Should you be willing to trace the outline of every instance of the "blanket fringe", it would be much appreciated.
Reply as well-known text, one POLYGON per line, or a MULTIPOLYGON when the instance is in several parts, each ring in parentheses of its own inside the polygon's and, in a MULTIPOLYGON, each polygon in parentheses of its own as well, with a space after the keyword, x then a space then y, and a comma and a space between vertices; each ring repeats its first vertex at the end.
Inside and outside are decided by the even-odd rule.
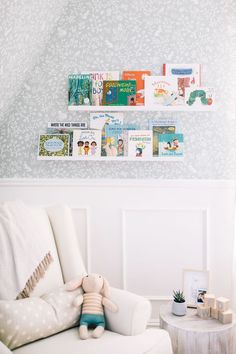
POLYGON ((16 299, 22 299, 30 296, 31 292, 33 291, 40 279, 44 277, 45 273, 49 266, 53 261, 53 258, 50 252, 48 252, 40 263, 35 270, 31 276, 26 283, 26 284, 24 288, 17 297, 16 299))

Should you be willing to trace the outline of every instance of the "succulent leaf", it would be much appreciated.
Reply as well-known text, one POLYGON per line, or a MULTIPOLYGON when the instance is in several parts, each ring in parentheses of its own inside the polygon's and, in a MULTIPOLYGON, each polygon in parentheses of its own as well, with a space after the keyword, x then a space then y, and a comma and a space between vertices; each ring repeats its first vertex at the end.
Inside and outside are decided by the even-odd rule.
POLYGON ((178 303, 182 303, 185 302, 185 298, 183 292, 184 291, 177 290, 179 291, 174 291, 173 289, 173 295, 174 301, 178 303))

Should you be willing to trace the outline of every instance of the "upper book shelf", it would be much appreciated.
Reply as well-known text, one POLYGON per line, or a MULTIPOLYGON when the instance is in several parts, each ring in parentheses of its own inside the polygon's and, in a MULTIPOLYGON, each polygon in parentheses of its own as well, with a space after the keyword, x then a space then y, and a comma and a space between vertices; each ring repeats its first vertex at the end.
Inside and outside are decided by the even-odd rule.
POLYGON ((155 107, 139 106, 92 106, 83 105, 79 106, 68 106, 68 110, 71 111, 77 111, 98 112, 123 112, 130 111, 128 112, 147 111, 145 112, 152 111, 180 111, 191 112, 197 111, 199 112, 214 111, 216 110, 216 106, 191 106, 193 107, 185 106, 159 106, 155 107))
POLYGON ((68 80, 68 111, 109 112, 133 112, 163 111, 204 112, 215 111, 215 97, 214 88, 202 85, 201 68, 201 64, 163 64, 163 71, 162 75, 152 75, 151 70, 131 71, 123 71, 121 75, 118 71, 85 72, 78 74, 70 74, 68 80))

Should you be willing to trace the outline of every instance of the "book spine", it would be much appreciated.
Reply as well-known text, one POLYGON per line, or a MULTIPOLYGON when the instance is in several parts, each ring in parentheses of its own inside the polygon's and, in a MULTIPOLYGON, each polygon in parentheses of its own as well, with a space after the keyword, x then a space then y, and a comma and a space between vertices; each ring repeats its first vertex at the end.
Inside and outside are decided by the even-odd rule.
POLYGON ((163 76, 166 76, 166 64, 163 64, 163 76))

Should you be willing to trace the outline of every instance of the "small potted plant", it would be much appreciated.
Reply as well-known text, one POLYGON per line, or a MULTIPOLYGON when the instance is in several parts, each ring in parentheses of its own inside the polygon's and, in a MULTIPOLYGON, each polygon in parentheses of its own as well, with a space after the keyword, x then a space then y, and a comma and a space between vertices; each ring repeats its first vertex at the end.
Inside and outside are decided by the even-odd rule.
POLYGON ((177 291, 173 291, 173 297, 174 299, 172 305, 172 313, 175 315, 180 316, 184 316, 186 313, 186 304, 184 294, 179 290, 177 291))

